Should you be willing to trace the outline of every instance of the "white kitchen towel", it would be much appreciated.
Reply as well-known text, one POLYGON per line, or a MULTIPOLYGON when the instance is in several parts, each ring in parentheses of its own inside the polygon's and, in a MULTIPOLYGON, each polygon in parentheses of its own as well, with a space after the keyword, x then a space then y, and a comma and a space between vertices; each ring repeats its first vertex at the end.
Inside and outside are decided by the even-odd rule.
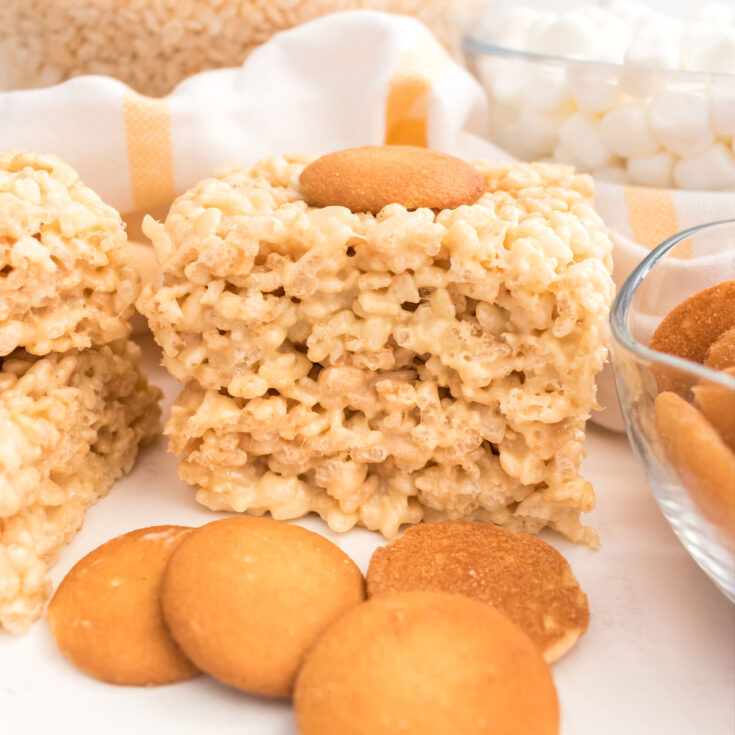
MULTIPOLYGON (((104 77, 80 77, 48 89, 0 93, 0 147, 55 153, 75 167, 88 185, 124 214, 164 207, 179 193, 226 165, 251 163, 273 152, 321 152, 365 144, 399 143, 429 146, 468 158, 509 159, 507 155, 481 137, 487 132, 486 99, 480 84, 451 58, 423 25, 410 18, 368 11, 350 11, 325 17, 275 36, 251 55, 242 67, 206 72, 184 81, 167 98, 148 98, 135 93, 119 81, 104 77)), ((616 279, 619 285, 648 249, 685 226, 735 216, 735 193, 707 194, 599 184, 597 207, 614 234, 616 279)), ((607 427, 622 429, 610 375, 601 381, 600 402, 606 408, 592 417, 607 427)), ((696 263, 693 252, 685 243, 679 254, 696 263)))

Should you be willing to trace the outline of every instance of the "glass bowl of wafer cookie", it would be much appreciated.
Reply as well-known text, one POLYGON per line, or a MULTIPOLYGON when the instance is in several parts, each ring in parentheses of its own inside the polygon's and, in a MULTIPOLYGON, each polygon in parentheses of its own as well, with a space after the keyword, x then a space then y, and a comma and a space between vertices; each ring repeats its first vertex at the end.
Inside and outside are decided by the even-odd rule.
POLYGON ((656 500, 672 528, 693 558, 730 600, 735 602, 735 219, 696 226, 670 237, 649 254, 632 273, 616 297, 611 316, 613 339, 612 353, 619 399, 631 443, 641 461, 656 500))

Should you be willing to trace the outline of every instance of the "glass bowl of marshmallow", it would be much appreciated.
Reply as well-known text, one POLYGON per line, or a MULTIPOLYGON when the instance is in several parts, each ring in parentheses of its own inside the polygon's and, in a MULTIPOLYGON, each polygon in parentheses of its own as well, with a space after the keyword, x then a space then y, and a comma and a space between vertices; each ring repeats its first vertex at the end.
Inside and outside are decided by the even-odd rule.
POLYGON ((603 7, 586 3, 560 13, 516 3, 504 10, 496 4, 465 38, 463 44, 468 66, 485 88, 489 97, 490 140, 518 159, 556 161, 593 174, 599 180, 650 187, 698 190, 735 190, 735 4, 711 4, 695 9, 695 14, 686 19, 655 12, 644 3, 616 0, 603 7))

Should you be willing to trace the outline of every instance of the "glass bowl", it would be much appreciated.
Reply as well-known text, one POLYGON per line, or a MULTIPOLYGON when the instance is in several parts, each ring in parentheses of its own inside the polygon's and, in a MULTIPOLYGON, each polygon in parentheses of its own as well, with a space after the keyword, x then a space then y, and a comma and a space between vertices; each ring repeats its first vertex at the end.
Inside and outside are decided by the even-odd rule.
POLYGON ((489 106, 488 139, 520 160, 548 160, 571 165, 602 180, 650 187, 698 190, 729 190, 735 187, 735 119, 732 112, 735 101, 735 75, 654 68, 534 53, 495 45, 482 39, 482 30, 464 37, 463 44, 467 66, 487 91, 489 106))
MULTIPOLYGON (((664 316, 685 299, 716 284, 735 279, 735 219, 690 228, 663 242, 640 263, 618 292, 611 314, 613 363, 619 400, 629 439, 644 468, 648 480, 660 508, 688 552, 731 601, 735 602, 735 456, 722 429, 721 417, 731 424, 735 418, 735 375, 648 348, 649 341, 664 316), (718 425, 721 435, 712 426, 718 425)), ((673 331, 673 339, 685 332, 683 327, 673 331)))

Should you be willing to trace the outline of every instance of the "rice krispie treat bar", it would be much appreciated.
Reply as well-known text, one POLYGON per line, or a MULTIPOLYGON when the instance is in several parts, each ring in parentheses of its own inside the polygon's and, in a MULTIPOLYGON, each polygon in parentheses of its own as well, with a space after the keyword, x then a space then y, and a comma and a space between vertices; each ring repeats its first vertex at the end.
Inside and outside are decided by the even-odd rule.
POLYGON ((0 628, 19 635, 39 617, 52 589, 46 575, 64 544, 68 543, 81 526, 88 506, 107 493, 113 482, 131 469, 139 447, 154 438, 160 426, 159 390, 149 385, 139 370, 140 349, 133 343, 124 339, 106 346, 37 358, 21 350, 0 361, 0 559, 0 628))
POLYGON ((82 74, 97 74, 118 78, 140 93, 153 96, 167 95, 182 80, 196 73, 210 69, 239 66, 254 49, 278 32, 336 11, 363 8, 415 16, 429 27, 447 46, 458 47, 461 23, 478 4, 478 0, 196 0, 5 0, 0 1, 0 87, 23 88, 48 86, 82 74))
MULTIPOLYGON (((606 358, 607 316, 613 294, 610 241, 592 203, 592 180, 559 165, 474 163, 487 188, 475 203, 445 210, 386 205, 376 215, 339 206, 313 207, 306 203, 298 178, 311 158, 276 156, 248 170, 235 170, 200 184, 174 202, 165 224, 146 221, 164 271, 163 287, 145 289, 139 302, 163 351, 165 366, 178 378, 189 383, 175 405, 166 429, 185 481, 198 486, 197 499, 209 507, 293 518, 314 510, 340 531, 358 523, 392 536, 401 524, 446 517, 488 520, 511 529, 535 532, 548 525, 575 541, 595 545, 598 537, 579 520, 594 504, 593 488, 577 473, 583 457, 584 424, 595 401, 594 378, 606 358)), ((358 179, 350 192, 366 189, 358 179)))
POLYGON ((140 287, 138 273, 124 264, 123 255, 126 239, 123 223, 118 213, 84 185, 72 167, 52 156, 0 150, 0 356, 8 355, 19 346, 36 355, 90 347, 126 337, 130 330, 129 322, 140 287))

